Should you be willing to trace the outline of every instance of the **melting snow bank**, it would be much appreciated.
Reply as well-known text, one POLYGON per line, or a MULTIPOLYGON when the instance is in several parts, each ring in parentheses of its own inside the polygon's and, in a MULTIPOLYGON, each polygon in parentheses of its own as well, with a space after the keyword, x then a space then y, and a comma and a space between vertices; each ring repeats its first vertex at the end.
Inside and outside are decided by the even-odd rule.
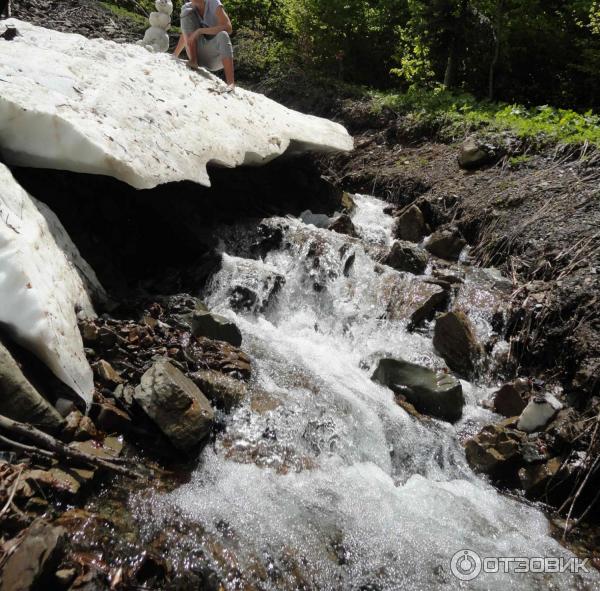
POLYGON ((0 323, 8 328, 19 343, 36 354, 52 370, 55 375, 74 390, 89 404, 93 393, 93 376, 85 355, 81 336, 77 326, 77 313, 92 318, 94 312, 89 293, 103 298, 103 291, 93 271, 82 258, 58 219, 47 207, 25 192, 4 165, 0 165, 0 323))
POLYGON ((293 149, 325 151, 351 150, 354 142, 344 128, 336 123, 290 110, 263 96, 240 89, 233 94, 221 94, 224 84, 210 73, 189 71, 183 61, 177 61, 164 54, 151 54, 141 47, 102 40, 89 40, 79 35, 56 32, 11 19, 22 35, 11 42, 0 40, 0 149, 9 163, 27 166, 53 168, 112 176, 137 188, 151 188, 166 182, 189 180, 210 186, 206 165, 210 163, 233 167, 244 164, 262 164, 284 153, 293 144, 293 149))

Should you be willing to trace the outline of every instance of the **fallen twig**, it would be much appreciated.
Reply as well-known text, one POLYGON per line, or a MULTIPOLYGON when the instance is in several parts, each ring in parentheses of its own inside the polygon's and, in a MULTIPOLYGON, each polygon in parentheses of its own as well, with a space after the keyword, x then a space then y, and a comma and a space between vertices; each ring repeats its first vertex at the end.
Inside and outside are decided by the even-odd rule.
POLYGON ((132 478, 143 478, 139 473, 120 466, 115 462, 100 458, 80 451, 68 446, 49 435, 28 424, 20 423, 0 414, 0 429, 28 440, 35 445, 34 450, 44 455, 44 451, 51 452, 63 458, 77 461, 92 465, 100 468, 104 468, 119 474, 132 478))

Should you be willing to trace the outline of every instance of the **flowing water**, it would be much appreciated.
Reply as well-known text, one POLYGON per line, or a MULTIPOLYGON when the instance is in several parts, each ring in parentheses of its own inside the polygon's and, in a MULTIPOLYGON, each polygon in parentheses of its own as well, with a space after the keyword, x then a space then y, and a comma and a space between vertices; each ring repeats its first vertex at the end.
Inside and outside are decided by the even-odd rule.
MULTIPOLYGON (((191 481, 169 494, 153 499, 151 526, 155 528, 175 510, 201 526, 222 557, 214 563, 227 589, 241 588, 249 580, 262 589, 431 589, 442 588, 504 589, 509 580, 522 589, 592 588, 592 580, 569 574, 483 574, 469 583, 462 583, 451 574, 450 561, 456 552, 467 548, 487 557, 570 557, 549 535, 548 521, 538 509, 501 494, 468 468, 459 438, 494 418, 476 403, 490 394, 490 388, 463 382, 467 403, 463 419, 457 425, 413 418, 395 403, 392 392, 370 380, 374 365, 383 356, 399 357, 434 368, 445 366, 432 348, 431 333, 407 331, 407 313, 390 314, 390 299, 402 295, 408 307, 423 285, 422 280, 376 264, 374 254, 391 243, 391 218, 383 213, 384 202, 359 195, 353 219, 362 240, 354 240, 307 223, 312 218, 267 220, 265 227, 282 231, 282 242, 262 259, 256 257, 252 234, 237 228, 223 232, 224 264, 205 295, 209 306, 235 321, 244 334, 244 348, 254 360, 250 400, 227 417, 215 444, 206 448, 191 481), (225 562, 237 564, 237 575, 226 574, 225 562)), ((473 303, 471 312, 481 337, 491 330, 486 308, 473 303)))

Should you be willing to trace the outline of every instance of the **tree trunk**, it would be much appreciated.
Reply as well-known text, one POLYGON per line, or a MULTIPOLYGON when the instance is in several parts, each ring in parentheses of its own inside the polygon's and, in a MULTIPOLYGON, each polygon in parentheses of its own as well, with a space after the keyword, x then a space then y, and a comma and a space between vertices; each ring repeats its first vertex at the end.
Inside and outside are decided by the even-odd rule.
POLYGON ((456 83, 456 66, 458 50, 458 44, 462 37, 463 26, 463 22, 466 15, 467 5, 467 0, 462 0, 460 6, 459 14, 455 17, 453 27, 452 34, 449 47, 448 56, 444 77, 444 86, 448 88, 454 87, 456 83))
POLYGON ((490 64, 488 84, 488 97, 490 101, 494 99, 495 89, 495 72, 499 59, 501 44, 502 28, 502 24, 504 5, 504 0, 497 0, 496 7, 495 21, 492 28, 494 39, 494 50, 492 60, 490 64))

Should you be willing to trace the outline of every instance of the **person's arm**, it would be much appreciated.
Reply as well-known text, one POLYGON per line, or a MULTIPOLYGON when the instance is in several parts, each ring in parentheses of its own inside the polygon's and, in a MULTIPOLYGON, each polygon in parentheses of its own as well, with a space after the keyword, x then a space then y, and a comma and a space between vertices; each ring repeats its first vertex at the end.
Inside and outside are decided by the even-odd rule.
POLYGON ((201 35, 215 35, 223 31, 227 32, 228 34, 232 34, 232 25, 229 17, 222 6, 219 6, 216 13, 218 18, 219 24, 213 27, 199 28, 189 37, 193 40, 195 40, 201 35))

